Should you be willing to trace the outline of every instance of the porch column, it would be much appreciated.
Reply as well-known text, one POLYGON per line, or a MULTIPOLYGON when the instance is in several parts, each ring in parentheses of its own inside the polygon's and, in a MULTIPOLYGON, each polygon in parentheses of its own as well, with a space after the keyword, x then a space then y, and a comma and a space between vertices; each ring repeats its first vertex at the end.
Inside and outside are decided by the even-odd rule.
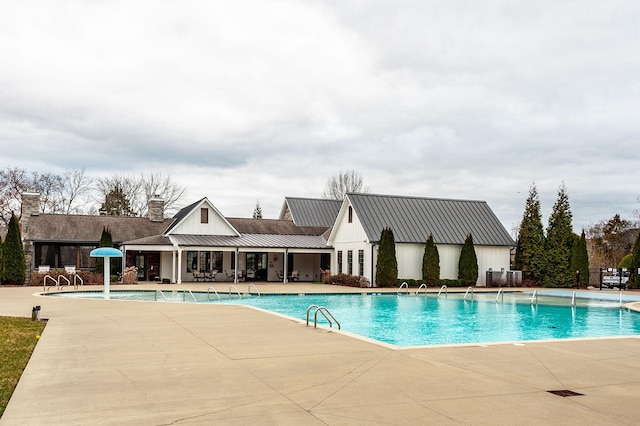
POLYGON ((284 264, 283 282, 286 284, 288 283, 288 249, 285 249, 283 262, 284 264))
POLYGON ((234 284, 237 284, 238 282, 238 277, 239 257, 239 248, 236 247, 235 252, 235 256, 234 275, 234 284))
POLYGON ((178 248, 177 255, 177 284, 181 284, 182 283, 181 270, 182 249, 180 248, 178 248))
POLYGON ((171 281, 172 283, 176 283, 176 250, 172 250, 172 266, 171 281))

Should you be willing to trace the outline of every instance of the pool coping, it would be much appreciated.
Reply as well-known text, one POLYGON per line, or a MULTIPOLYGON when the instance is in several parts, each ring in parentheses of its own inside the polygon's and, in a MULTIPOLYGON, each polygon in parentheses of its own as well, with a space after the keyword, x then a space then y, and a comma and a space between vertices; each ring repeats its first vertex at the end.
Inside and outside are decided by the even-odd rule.
POLYGON ((640 381, 637 361, 640 357, 640 337, 541 342, 522 345, 500 344, 487 346, 441 347, 392 350, 335 333, 303 327, 300 323, 251 310, 221 309, 214 313, 200 305, 164 304, 120 304, 103 301, 34 298, 32 288, 0 288, 0 315, 28 316, 33 305, 42 303, 44 317, 50 320, 1 420, 0 425, 75 424, 293 424, 328 425, 361 424, 636 424, 640 415, 636 397, 640 381), (580 396, 560 397, 548 392, 561 389, 575 391, 580 396))

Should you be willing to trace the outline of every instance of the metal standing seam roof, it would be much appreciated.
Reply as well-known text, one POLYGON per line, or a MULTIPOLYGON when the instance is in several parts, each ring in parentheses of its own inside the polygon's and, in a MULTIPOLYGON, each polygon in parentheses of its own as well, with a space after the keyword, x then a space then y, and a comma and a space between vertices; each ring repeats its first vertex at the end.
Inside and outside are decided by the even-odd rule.
POLYGON ((265 234, 244 234, 240 236, 191 235, 183 235, 178 234, 169 236, 172 241, 181 246, 194 246, 246 248, 261 248, 316 249, 330 249, 324 237, 319 235, 287 235, 265 234))
POLYGON ((389 227, 393 230, 395 241, 399 243, 413 243, 424 244, 431 233, 436 243, 462 245, 466 239, 467 235, 471 233, 475 245, 514 246, 514 241, 485 201, 426 198, 354 193, 346 194, 364 229, 369 241, 378 243, 383 227, 389 227))
POLYGON ((334 224, 342 204, 341 200, 307 198, 286 197, 285 203, 289 210, 295 224, 301 226, 332 227, 334 224))

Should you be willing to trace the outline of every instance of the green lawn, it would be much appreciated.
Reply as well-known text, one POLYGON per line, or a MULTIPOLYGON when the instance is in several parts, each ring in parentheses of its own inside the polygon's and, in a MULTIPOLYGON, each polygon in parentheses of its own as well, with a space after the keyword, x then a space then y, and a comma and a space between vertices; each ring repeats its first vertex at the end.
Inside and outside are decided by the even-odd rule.
POLYGON ((3 413, 26 365, 34 349, 40 335, 44 329, 46 322, 40 321, 33 321, 29 318, 0 317, 0 418, 3 413))

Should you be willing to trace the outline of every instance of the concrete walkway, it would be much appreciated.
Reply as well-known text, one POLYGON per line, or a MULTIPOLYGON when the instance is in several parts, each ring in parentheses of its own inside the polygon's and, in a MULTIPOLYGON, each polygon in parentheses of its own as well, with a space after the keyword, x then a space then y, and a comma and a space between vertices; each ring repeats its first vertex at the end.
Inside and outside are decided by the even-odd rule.
MULTIPOLYGON (((301 425, 406 425, 410 424, 493 425, 561 424, 565 425, 638 424, 640 417, 640 339, 626 338, 480 346, 442 347, 397 350, 324 329, 314 329, 296 321, 239 306, 58 299, 34 296, 41 288, 0 288, 0 315, 30 316, 32 305, 42 305, 41 316, 50 320, 1 420, 0 425, 301 425), (549 390, 570 390, 584 395, 567 397, 550 394, 549 390)), ((260 292, 352 291, 356 289, 296 283, 287 285, 259 284, 260 292)), ((179 288, 176 285, 135 285, 135 289, 179 288)), ((217 290, 228 291, 228 285, 216 285, 217 290)), ((181 285, 196 290, 197 284, 181 285)), ((237 286, 246 292, 245 283, 237 286)))

